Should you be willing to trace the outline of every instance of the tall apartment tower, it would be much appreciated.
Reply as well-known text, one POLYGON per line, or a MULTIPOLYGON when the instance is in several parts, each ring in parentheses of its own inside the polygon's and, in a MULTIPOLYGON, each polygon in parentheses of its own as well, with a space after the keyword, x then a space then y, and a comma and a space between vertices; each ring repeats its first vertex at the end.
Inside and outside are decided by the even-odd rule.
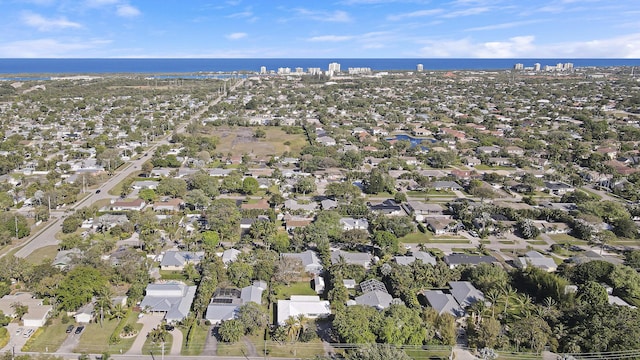
POLYGON ((534 71, 538 72, 541 71, 541 64, 539 63, 535 63, 534 66, 534 71))
POLYGON ((424 64, 417 64, 416 69, 418 72, 422 72, 424 70, 423 65, 424 64))
POLYGON ((517 63, 514 65, 514 69, 517 70, 523 70, 524 68, 524 64, 520 63, 517 63))
POLYGON ((267 70, 266 66, 261 66, 260 69, 260 74, 267 74, 267 70))
POLYGON ((334 63, 330 63, 328 69, 329 74, 339 73, 341 71, 340 68, 340 64, 335 62, 334 63))

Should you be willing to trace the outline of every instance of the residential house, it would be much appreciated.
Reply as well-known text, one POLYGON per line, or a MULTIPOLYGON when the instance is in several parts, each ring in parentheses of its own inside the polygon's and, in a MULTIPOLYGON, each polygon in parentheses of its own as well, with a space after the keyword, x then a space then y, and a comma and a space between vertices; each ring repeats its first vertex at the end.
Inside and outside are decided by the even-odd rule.
POLYGON ((561 182, 544 182, 545 188, 547 190, 551 193, 552 193, 559 196, 566 194, 567 192, 571 192, 576 191, 574 187, 568 184, 561 182))
POLYGON ((84 253, 78 248, 74 248, 69 250, 59 250, 56 256, 52 262, 52 266, 56 267, 61 270, 66 268, 71 265, 72 261, 74 260, 84 253))
POLYGON ((262 293, 267 287, 267 282, 255 280, 252 285, 243 288, 239 290, 234 288, 222 288, 216 289, 205 314, 205 319, 209 321, 213 324, 218 324, 224 321, 233 319, 237 317, 239 308, 243 305, 252 302, 258 304, 262 304, 262 293))
POLYGON ((321 136, 316 139, 317 142, 325 146, 334 146, 336 145, 336 141, 334 138, 327 136, 321 136))
POLYGON ((344 231, 355 230, 363 230, 368 231, 369 225, 368 220, 365 218, 355 219, 350 217, 340 218, 339 222, 342 227, 344 231))
POLYGON ((160 211, 173 212, 181 210, 184 206, 184 201, 179 198, 169 198, 156 202, 152 206, 155 211, 160 211))
POLYGON ((444 258, 445 263, 452 269, 459 265, 464 265, 462 264, 471 265, 477 265, 481 263, 485 263, 494 264, 498 263, 497 259, 492 256, 480 255, 473 255, 458 253, 452 253, 454 254, 446 255, 444 258))
POLYGON ((160 267, 161 270, 176 271, 182 271, 187 264, 191 264, 195 265, 199 264, 204 257, 204 252, 174 251, 168 251, 163 255, 160 267))
POLYGON ((447 218, 436 218, 430 217, 424 219, 425 223, 427 224, 427 228, 431 231, 436 235, 443 235, 449 233, 458 229, 457 222, 454 220, 447 218))
POLYGON ((295 211, 304 211, 309 213, 315 211, 317 207, 317 203, 313 202, 307 203, 300 203, 296 200, 294 199, 289 199, 284 202, 284 205, 285 209, 295 211))
POLYGON ((516 266, 520 268, 525 269, 529 266, 537 267, 544 270, 548 272, 552 272, 556 271, 557 267, 555 261, 551 258, 545 256, 536 251, 530 251, 526 253, 525 252, 525 256, 519 257, 515 263, 516 266))
POLYGON ((466 281, 452 281, 448 283, 451 288, 450 291, 454 298, 463 309, 474 304, 476 302, 480 301, 484 301, 484 294, 479 290, 474 287, 470 282, 466 281))
POLYGON ((387 199, 380 203, 374 204, 368 202, 367 205, 370 211, 379 213, 385 215, 389 216, 393 216, 406 215, 406 213, 400 204, 391 199, 387 199))
POLYGON ((88 302, 90 303, 86 304, 76 311, 74 315, 73 315, 76 322, 79 323, 87 324, 91 322, 95 315, 95 307, 93 302, 88 302))
POLYGON ((285 224, 285 228, 287 232, 292 233, 296 228, 305 227, 309 225, 313 222, 314 219, 312 218, 293 216, 288 215, 284 217, 285 224))
POLYGON ((433 217, 440 217, 444 216, 443 213, 444 210, 441 205, 433 203, 427 203, 419 201, 414 201, 412 200, 402 204, 406 212, 410 214, 413 213, 417 221, 423 221, 426 216, 433 217))
POLYGON ((188 286, 183 283, 175 282, 170 282, 166 283, 149 284, 145 291, 145 296, 139 306, 144 310, 156 313, 164 313, 164 318, 168 323, 182 321, 188 314, 195 296, 197 286, 188 286))
POLYGON ((438 314, 441 315, 445 313, 449 313, 455 317, 463 317, 465 313, 464 311, 456 301, 452 294, 447 294, 440 290, 424 290, 421 294, 424 298, 429 306, 435 309, 438 314))
POLYGON ((24 292, 20 292, 14 294, 6 295, 0 298, 0 310, 5 315, 14 318, 17 316, 13 304, 19 304, 27 307, 28 309, 27 313, 21 316, 25 327, 40 327, 44 326, 49 315, 53 308, 51 305, 44 305, 42 299, 36 299, 32 293, 24 292))
POLYGON ((453 181, 436 181, 431 184, 432 188, 437 191, 443 191, 441 190, 450 191, 458 191, 463 189, 464 188, 457 183, 453 181))
POLYGON ((340 250, 332 250, 330 256, 332 264, 340 263, 341 259, 346 262, 344 263, 351 264, 360 265, 368 269, 372 262, 373 258, 371 254, 367 253, 351 252, 347 252, 340 250))
POLYGON ((493 145, 495 146, 481 146, 477 148, 476 149, 476 153, 490 155, 499 153, 501 150, 501 148, 497 146, 493 145))
POLYGON ((394 256, 394 259, 398 265, 405 265, 407 266, 418 260, 423 262, 425 264, 430 264, 434 266, 436 265, 436 258, 430 254, 426 252, 420 251, 415 251, 417 252, 410 253, 404 256, 394 256))
POLYGON ((324 300, 320 300, 319 296, 292 295, 289 300, 278 300, 277 307, 276 322, 280 325, 285 325, 286 321, 291 317, 297 317, 301 315, 307 318, 313 319, 327 317, 331 314, 330 304, 329 301, 324 300))
POLYGON ((339 205, 340 204, 336 201, 331 199, 325 199, 320 202, 322 210, 327 210, 336 209, 339 205))
POLYGON ((236 261, 237 257, 242 253, 241 251, 233 248, 225 250, 222 253, 216 254, 221 257, 224 265, 227 266, 232 262, 236 261))
POLYGON ((111 211, 141 211, 146 205, 145 201, 141 199, 135 199, 133 200, 118 200, 111 203, 111 211))
POLYGON ((323 268, 322 264, 320 260, 315 252, 311 250, 307 250, 301 253, 282 253, 280 257, 286 257, 298 259, 302 262, 302 266, 306 272, 316 274, 322 272, 323 268))

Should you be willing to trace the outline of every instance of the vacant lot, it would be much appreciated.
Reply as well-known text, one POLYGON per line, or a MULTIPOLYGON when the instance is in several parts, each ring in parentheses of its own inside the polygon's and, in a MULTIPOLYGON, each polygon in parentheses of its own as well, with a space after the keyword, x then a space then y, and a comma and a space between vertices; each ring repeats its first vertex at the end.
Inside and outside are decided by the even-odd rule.
POLYGON ((215 127, 210 134, 220 138, 216 151, 225 154, 230 153, 239 155, 244 153, 258 157, 265 157, 273 155, 281 156, 284 152, 288 151, 295 155, 299 153, 303 146, 307 144, 306 138, 304 134, 287 134, 279 128, 275 127, 265 127, 261 128, 267 133, 265 137, 260 139, 253 137, 256 127, 215 127))

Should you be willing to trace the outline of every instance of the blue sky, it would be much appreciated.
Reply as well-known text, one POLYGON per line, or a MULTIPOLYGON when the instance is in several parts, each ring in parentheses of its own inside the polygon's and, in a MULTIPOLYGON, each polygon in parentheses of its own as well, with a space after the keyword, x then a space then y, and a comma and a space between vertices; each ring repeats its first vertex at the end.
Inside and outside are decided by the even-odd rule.
POLYGON ((38 57, 85 58, 143 57, 178 58, 434 58, 449 57, 474 58, 640 58, 640 0, 302 0, 293 1, 265 0, 0 0, 0 58, 38 57))

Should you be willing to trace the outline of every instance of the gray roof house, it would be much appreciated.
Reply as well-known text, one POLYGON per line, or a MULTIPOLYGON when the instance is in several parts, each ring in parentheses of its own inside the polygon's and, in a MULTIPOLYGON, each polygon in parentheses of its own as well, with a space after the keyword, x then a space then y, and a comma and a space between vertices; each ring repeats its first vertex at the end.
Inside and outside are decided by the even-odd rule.
POLYGON ((483 293, 474 287, 470 282, 466 281, 450 281, 449 284, 451 288, 451 293, 455 299, 462 308, 466 308, 476 302, 480 301, 484 301, 484 297, 483 293))
POLYGON ((364 305, 374 307, 380 310, 384 309, 390 306, 393 299, 386 291, 374 290, 376 291, 371 291, 364 294, 355 298, 355 303, 359 305, 364 305))
POLYGON ((342 257, 347 264, 355 264, 360 265, 366 268, 370 267, 372 260, 371 254, 367 253, 347 252, 340 250, 331 251, 330 257, 333 265, 339 262, 342 257))
POLYGON ((252 285, 243 288, 239 290, 234 288, 220 288, 215 291, 210 303, 207 307, 205 315, 205 319, 209 320, 212 324, 218 324, 223 321, 233 319, 237 316, 239 308, 243 305, 252 302, 262 304, 262 293, 268 287, 265 281, 254 281, 252 285))
POLYGON ((173 251, 167 251, 164 255, 161 262, 160 266, 161 270, 168 270, 179 271, 183 270, 186 265, 190 263, 195 265, 199 263, 204 257, 204 252, 173 251))
POLYGON ((316 274, 322 272, 323 267, 318 257, 315 252, 311 250, 306 251, 301 253, 282 253, 280 257, 287 257, 300 259, 305 270, 307 272, 316 274))
POLYGON ((444 257, 444 261, 450 268, 454 268, 459 265, 465 264, 472 265, 477 265, 481 263, 498 263, 497 259, 492 256, 478 255, 471 255, 458 253, 454 253, 444 257))
POLYGON ((398 265, 409 265, 418 260, 422 261, 425 264, 430 264, 436 266, 436 258, 430 254, 422 251, 418 251, 411 254, 404 256, 395 256, 394 259, 398 265))
POLYGON ((440 314, 447 312, 457 317, 462 317, 465 313, 463 309, 459 305, 451 294, 446 294, 439 290, 427 290, 422 293, 428 304, 433 308, 440 314))
POLYGON ((149 284, 146 289, 145 296, 140 304, 141 309, 146 309, 152 312, 165 313, 164 319, 168 322, 175 322, 183 320, 188 314, 195 296, 197 286, 188 286, 183 283, 173 282, 168 283, 154 284, 149 284))

